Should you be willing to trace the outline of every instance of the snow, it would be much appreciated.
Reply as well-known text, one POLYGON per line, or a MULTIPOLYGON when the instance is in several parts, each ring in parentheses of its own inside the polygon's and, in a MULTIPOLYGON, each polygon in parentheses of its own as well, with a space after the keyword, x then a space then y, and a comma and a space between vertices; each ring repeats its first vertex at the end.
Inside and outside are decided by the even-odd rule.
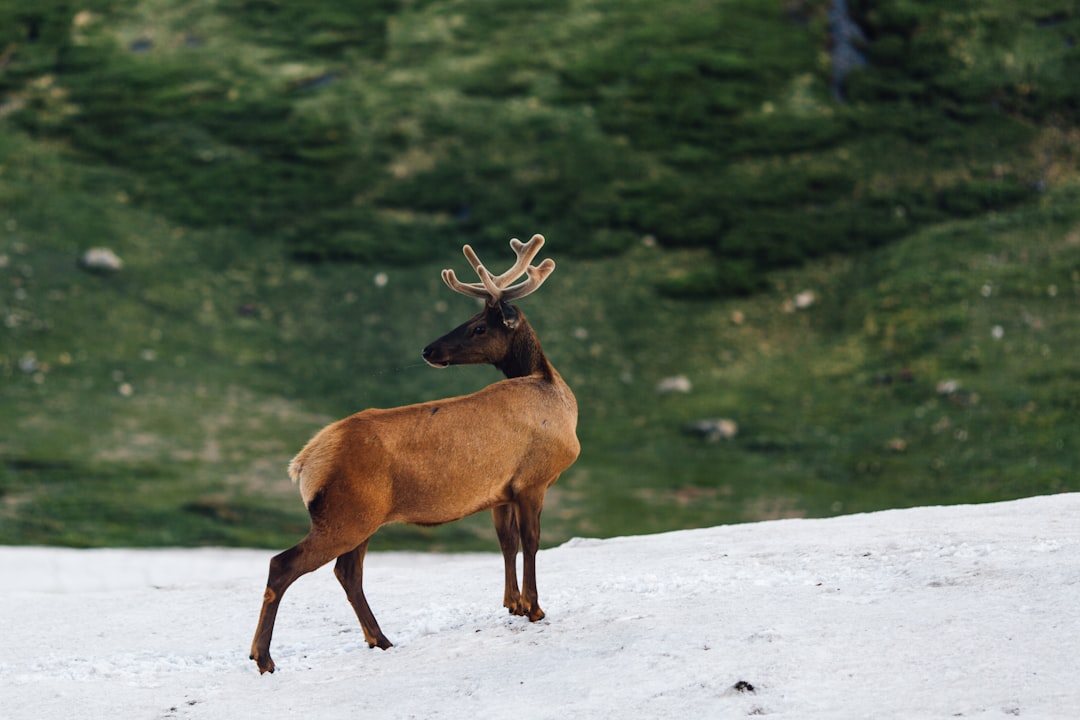
POLYGON ((1080 494, 1063 494, 988 505, 901 510, 820 520, 787 520, 605 540, 574 540, 538 557, 540 599, 548 618, 536 624, 507 615, 502 607, 502 563, 496 554, 440 555, 371 552, 365 574, 367 596, 384 632, 397 645, 386 652, 367 648, 358 624, 329 566, 299 580, 282 601, 272 649, 279 671, 262 677, 247 657, 271 552, 247 550, 86 550, 0 547, 0 716, 7 719, 130 718, 494 718, 799 718, 1080 718, 1080 494))

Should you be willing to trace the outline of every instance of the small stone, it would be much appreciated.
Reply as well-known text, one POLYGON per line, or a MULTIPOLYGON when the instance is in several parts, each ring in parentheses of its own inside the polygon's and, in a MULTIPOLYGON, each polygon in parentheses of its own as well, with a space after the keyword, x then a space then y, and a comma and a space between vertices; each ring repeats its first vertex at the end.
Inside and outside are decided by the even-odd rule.
POLYGON ((122 269, 124 264, 121 258, 111 248, 96 247, 88 250, 80 257, 79 265, 85 269, 92 272, 107 273, 116 272, 122 269))
POLYGON ((656 387, 657 392, 666 394, 675 393, 681 393, 685 394, 690 392, 692 387, 690 380, 685 375, 678 375, 676 376, 668 377, 661 380, 656 387))
POLYGON ((700 435, 710 442, 717 442, 721 440, 732 440, 738 433, 738 424, 733 420, 726 418, 705 418, 687 424, 685 428, 686 433, 694 435, 700 435))

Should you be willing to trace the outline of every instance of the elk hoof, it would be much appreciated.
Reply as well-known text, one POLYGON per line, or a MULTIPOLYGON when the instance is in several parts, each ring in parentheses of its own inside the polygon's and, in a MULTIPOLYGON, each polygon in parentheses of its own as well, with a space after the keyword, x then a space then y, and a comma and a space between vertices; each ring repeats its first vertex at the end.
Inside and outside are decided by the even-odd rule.
POLYGON ((544 611, 538 606, 531 605, 521 601, 517 606, 509 608, 510 613, 519 616, 527 617, 532 622, 539 621, 545 617, 544 611))
POLYGON ((268 653, 264 655, 257 655, 253 652, 249 657, 250 659, 255 661, 258 667, 260 674, 272 673, 276 670, 275 665, 268 653))

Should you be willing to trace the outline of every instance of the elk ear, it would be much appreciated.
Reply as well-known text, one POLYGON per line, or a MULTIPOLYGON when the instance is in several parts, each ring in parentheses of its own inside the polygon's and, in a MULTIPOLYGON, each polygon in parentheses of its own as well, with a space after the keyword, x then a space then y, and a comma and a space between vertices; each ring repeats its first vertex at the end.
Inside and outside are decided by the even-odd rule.
POLYGON ((503 323, 508 329, 515 329, 520 321, 520 315, 514 307, 507 303, 500 303, 500 307, 503 323))

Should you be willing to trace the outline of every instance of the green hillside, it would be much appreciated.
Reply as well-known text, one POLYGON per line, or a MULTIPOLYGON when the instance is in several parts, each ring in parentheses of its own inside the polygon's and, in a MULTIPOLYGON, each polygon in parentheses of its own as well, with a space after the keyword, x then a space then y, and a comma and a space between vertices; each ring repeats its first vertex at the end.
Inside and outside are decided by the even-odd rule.
MULTIPOLYGON (((497 266, 510 238, 544 232, 559 270, 523 308, 580 401, 583 454, 550 494, 544 518, 547 545, 578 535, 613 535, 786 516, 815 516, 919 504, 972 502, 1079 489, 1080 312, 1080 17, 1070 3, 936 2, 847 2, 858 36, 846 47, 830 2, 423 1, 109 0, 26 4, 0 1, 0 543, 291 545, 306 529, 306 515, 283 467, 321 424, 368 406, 389 406, 470 391, 500 377, 491 367, 434 371, 419 361, 419 348, 469 316, 474 305, 442 286, 439 268, 467 269, 459 247, 469 241, 497 266), (116 272, 92 271, 77 261, 93 247, 110 247, 124 262, 116 272), (696 429, 719 417, 738 424, 730 440, 696 429), (845 76, 835 76, 839 49, 855 51, 845 76)), ((488 518, 480 517, 439 529, 386 528, 377 547, 495 548, 488 518)))

